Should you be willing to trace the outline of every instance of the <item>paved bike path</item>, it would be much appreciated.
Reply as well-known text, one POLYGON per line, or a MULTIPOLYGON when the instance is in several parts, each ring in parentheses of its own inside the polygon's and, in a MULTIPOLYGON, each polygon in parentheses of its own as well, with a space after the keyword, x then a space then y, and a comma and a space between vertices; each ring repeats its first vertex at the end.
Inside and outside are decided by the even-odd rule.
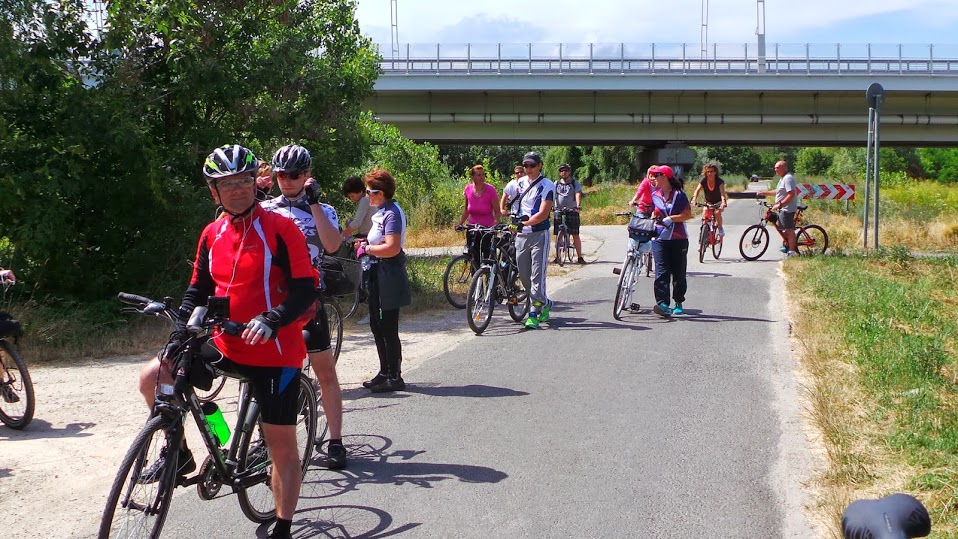
MULTIPOLYGON (((646 310, 615 322, 611 313, 616 278, 612 273, 625 251, 624 227, 584 227, 591 264, 573 273, 564 286, 550 293, 557 303, 546 329, 527 331, 511 321, 505 309, 498 308, 489 329, 480 337, 463 337, 460 345, 406 372, 407 392, 375 397, 361 389, 347 391, 346 442, 352 456, 348 470, 333 473, 314 466, 306 477, 293 537, 573 537, 813 537, 802 515, 802 485, 810 462, 801 429, 792 360, 786 347, 787 326, 777 272, 779 252, 767 253, 760 262, 742 262, 737 251, 738 237, 758 215, 751 202, 734 200, 726 221, 729 241, 721 260, 698 264, 696 253, 690 253, 687 315, 666 322, 646 310)), ((241 515, 233 496, 205 503, 189 492, 176 497, 164 537, 249 537, 259 530, 241 515)), ((637 295, 642 306, 652 305, 651 278, 640 277, 637 295)))

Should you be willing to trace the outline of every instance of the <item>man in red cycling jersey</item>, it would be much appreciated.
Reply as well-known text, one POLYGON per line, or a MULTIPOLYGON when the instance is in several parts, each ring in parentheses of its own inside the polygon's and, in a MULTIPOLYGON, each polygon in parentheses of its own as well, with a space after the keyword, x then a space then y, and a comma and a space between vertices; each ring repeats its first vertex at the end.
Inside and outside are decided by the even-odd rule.
MULTIPOLYGON (((259 163, 250 150, 238 145, 227 145, 213 151, 204 163, 203 172, 214 200, 224 208, 223 214, 205 228, 199 239, 192 278, 180 306, 181 317, 167 345, 140 373, 140 391, 151 407, 157 382, 172 383, 169 361, 185 339, 185 317, 198 305, 206 305, 210 296, 229 296, 230 319, 249 323, 239 338, 219 332, 203 348, 203 354, 221 370, 240 374, 249 379, 261 410, 262 432, 272 458, 273 467, 271 485, 276 507, 276 524, 269 537, 289 539, 291 522, 299 497, 302 474, 296 435, 299 390, 298 377, 306 351, 302 330, 306 311, 317 299, 318 273, 311 263, 305 238, 293 220, 264 210, 256 201, 255 174, 259 163)), ((182 476, 196 468, 190 451, 184 445, 178 454, 179 472, 182 476)), ((168 455, 142 474, 141 480, 148 481, 160 470, 168 455)))

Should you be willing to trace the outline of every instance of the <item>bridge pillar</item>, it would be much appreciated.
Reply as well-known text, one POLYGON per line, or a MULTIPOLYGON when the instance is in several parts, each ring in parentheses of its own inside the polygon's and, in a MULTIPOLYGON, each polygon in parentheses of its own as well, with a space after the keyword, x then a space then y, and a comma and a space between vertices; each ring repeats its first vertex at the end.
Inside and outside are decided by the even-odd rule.
POLYGON ((643 174, 648 167, 652 165, 667 165, 671 167, 677 176, 684 178, 697 176, 697 172, 690 169, 695 165, 696 156, 696 152, 685 145, 681 143, 673 143, 669 142, 659 147, 649 147, 648 145, 642 153, 641 160, 639 164, 643 174))

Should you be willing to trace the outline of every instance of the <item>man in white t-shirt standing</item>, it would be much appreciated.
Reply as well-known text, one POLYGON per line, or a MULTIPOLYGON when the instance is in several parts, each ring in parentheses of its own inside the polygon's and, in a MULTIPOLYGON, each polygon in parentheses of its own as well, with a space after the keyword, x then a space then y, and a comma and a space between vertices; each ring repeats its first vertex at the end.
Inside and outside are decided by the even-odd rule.
POLYGON ((775 163, 775 173, 781 178, 776 190, 756 192, 758 197, 775 196, 775 201, 771 208, 772 211, 779 211, 779 226, 784 230, 787 246, 787 256, 797 255, 797 242, 795 228, 795 216, 797 209, 799 192, 796 181, 792 174, 788 172, 788 164, 783 160, 775 163))
POLYGON ((510 181, 504 189, 500 203, 502 214, 518 218, 529 217, 521 223, 516 238, 516 254, 520 280, 529 293, 532 306, 525 324, 527 328, 534 329, 539 327, 539 323, 548 321, 552 304, 546 293, 546 277, 549 253, 550 215, 554 206, 555 194, 555 187, 553 182, 542 175, 542 159, 536 152, 529 152, 524 156, 522 164, 526 175, 510 181))

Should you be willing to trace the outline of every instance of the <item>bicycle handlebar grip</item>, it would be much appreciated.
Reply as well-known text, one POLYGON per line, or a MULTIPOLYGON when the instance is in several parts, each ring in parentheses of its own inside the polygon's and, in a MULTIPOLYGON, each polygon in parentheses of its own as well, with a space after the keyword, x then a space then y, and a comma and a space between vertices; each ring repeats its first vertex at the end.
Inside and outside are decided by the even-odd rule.
POLYGON ((858 500, 850 504, 842 514, 842 531, 844 539, 906 539, 929 536, 931 529, 931 522, 928 512, 919 500, 907 494, 898 493, 876 500, 858 500))
POLYGON ((246 329, 247 325, 242 323, 230 321, 225 321, 222 325, 223 332, 229 335, 234 336, 240 336, 242 332, 246 329))
POLYGON ((149 304, 153 300, 138 295, 121 292, 117 294, 117 299, 121 302, 125 304, 143 306, 149 304))

